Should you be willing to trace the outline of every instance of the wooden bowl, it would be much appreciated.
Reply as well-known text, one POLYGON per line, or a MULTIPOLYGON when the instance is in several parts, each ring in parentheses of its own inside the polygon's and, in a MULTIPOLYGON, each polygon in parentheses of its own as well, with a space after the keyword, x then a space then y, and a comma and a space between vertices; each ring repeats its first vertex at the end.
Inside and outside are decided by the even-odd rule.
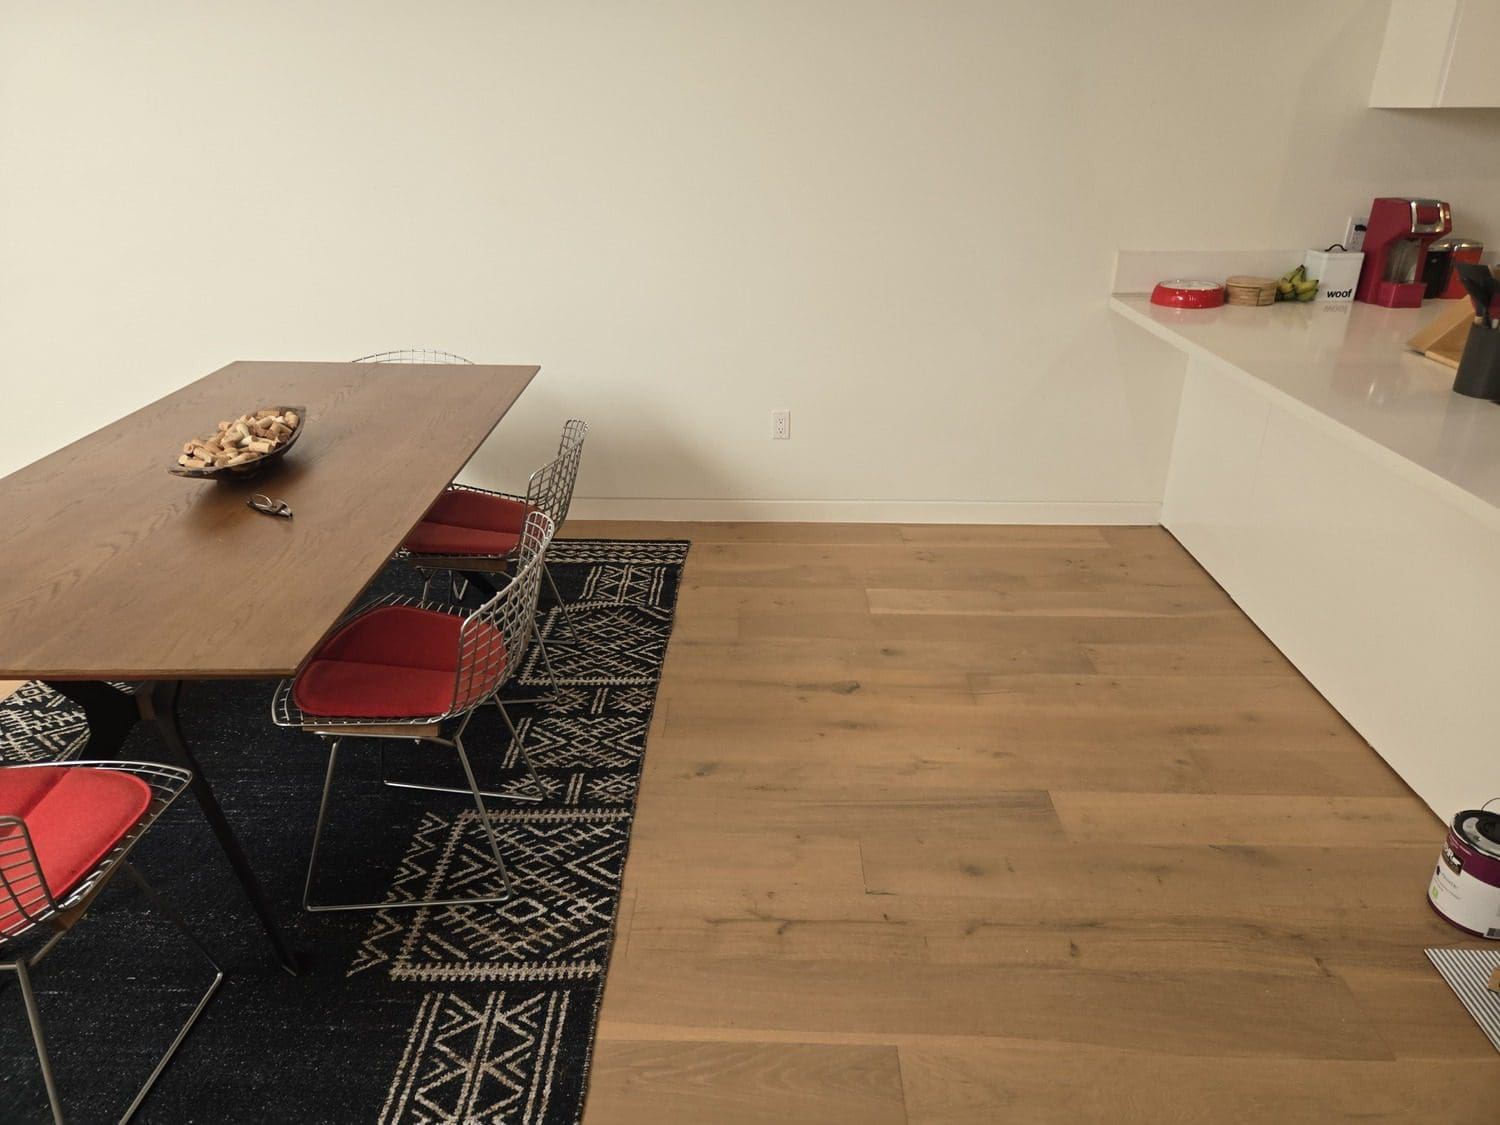
POLYGON ((238 480, 254 476, 281 460, 296 443, 306 428, 307 414, 304 406, 274 406, 255 409, 272 409, 280 413, 291 411, 297 414, 298 424, 288 437, 274 449, 253 461, 241 465, 204 468, 189 468, 174 464, 168 467, 168 472, 177 476, 194 479, 238 480))
POLYGON ((1231 305, 1250 306, 1265 306, 1275 303, 1277 287, 1276 279, 1242 275, 1237 275, 1226 279, 1226 302, 1231 305))

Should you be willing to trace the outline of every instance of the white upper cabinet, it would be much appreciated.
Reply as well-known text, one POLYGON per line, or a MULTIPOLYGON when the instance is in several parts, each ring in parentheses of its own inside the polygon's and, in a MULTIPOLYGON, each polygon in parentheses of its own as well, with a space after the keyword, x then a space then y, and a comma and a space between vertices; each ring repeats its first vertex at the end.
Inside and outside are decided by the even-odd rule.
POLYGON ((1370 99, 1372 107, 1500 107, 1500 0, 1392 0, 1388 21, 1370 99))

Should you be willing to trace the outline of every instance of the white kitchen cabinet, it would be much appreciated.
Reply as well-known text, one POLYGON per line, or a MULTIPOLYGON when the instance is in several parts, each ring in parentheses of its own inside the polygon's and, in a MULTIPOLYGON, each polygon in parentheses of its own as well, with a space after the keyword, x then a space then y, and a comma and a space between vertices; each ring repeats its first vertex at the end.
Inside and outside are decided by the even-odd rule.
POLYGON ((1370 99, 1371 106, 1389 108, 1500 107, 1500 18, 1500 0, 1392 0, 1370 99))
POLYGON ((1495 584, 1500 532, 1474 520, 1356 444, 1341 440, 1318 424, 1264 400, 1250 411, 1244 382, 1210 362, 1190 361, 1163 513, 1163 523, 1318 690, 1442 819, 1500 794, 1500 766, 1493 751, 1500 726, 1500 695, 1493 690, 1494 630, 1500 623, 1500 588, 1495 584), (1243 456, 1250 432, 1258 438, 1252 457, 1243 456))
POLYGON ((1431 309, 1396 310, 1355 303, 1181 310, 1152 306, 1145 294, 1114 296, 1114 310, 1186 353, 1187 361, 1161 521, 1304 675, 1442 820, 1500 794, 1500 694, 1494 686, 1500 619, 1500 406, 1452 393, 1453 371, 1405 349, 1404 341, 1431 318, 1431 309))

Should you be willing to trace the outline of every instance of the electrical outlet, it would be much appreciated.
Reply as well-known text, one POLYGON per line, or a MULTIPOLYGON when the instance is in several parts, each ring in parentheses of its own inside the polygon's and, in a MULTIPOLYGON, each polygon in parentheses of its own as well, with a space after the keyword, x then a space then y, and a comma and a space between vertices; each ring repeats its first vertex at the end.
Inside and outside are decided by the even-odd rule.
POLYGON ((772 440, 789 440, 791 436, 790 427, 790 410, 776 410, 772 412, 773 424, 772 440))
POLYGON ((1363 241, 1368 221, 1368 216, 1351 216, 1348 220, 1342 243, 1346 250, 1351 252, 1362 251, 1363 241))

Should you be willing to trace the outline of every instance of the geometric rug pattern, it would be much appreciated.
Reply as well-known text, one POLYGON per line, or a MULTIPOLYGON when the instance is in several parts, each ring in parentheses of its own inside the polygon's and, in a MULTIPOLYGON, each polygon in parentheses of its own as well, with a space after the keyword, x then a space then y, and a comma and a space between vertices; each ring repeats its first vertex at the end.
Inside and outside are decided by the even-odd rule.
MULTIPOLYGON (((500 838, 512 883, 513 896, 497 904, 377 912, 348 974, 382 971, 397 980, 442 981, 543 981, 591 978, 603 972, 608 954, 618 887, 629 837, 629 813, 625 810, 534 810, 508 812, 500 838)), ((415 833, 388 897, 396 901, 500 893, 502 888, 475 812, 465 811, 455 820, 429 815, 415 833)))
MULTIPOLYGON (((86 745, 88 732, 83 713, 71 701, 41 683, 35 681, 24 684, 0 703, 0 765, 54 762, 76 757, 86 745)), ((132 685, 115 682, 114 687, 127 692, 133 691, 132 685)))
POLYGON ((22 764, 55 761, 76 756, 86 743, 88 733, 83 714, 72 702, 37 681, 22 686, 0 706, 0 764, 22 764))
MULTIPOLYGON (((495 904, 312 915, 300 912, 301 879, 327 751, 313 736, 275 728, 269 721, 270 683, 191 684, 180 711, 185 730, 281 918, 313 960, 310 971, 295 979, 279 971, 190 795, 168 811, 135 853, 141 866, 226 965, 225 986, 135 1119, 141 1122, 378 1122, 382 1125, 575 1125, 580 1119, 644 753, 688 544, 680 541, 558 540, 547 557, 565 604, 544 600, 539 622, 557 687, 536 644, 504 695, 546 797, 530 803, 489 800, 514 894, 495 904)), ((36 974, 39 999, 69 1120, 115 1119, 178 1023, 193 986, 181 948, 132 895, 112 886, 36 974)), ((435 751, 350 741, 342 751, 315 898, 393 902, 500 892, 501 884, 475 811, 463 798, 382 787, 380 777, 462 785, 456 762, 435 751)), ((41 761, 88 755, 81 714, 42 684, 30 684, 0 703, 0 762, 41 761)), ((45 1105, 18 1002, 0 990, 0 1121, 45 1120, 45 1105)), ((494 708, 482 708, 464 737, 485 790, 535 793, 494 708)), ((393 563, 368 593, 415 593, 421 584, 411 570, 393 563)), ((159 757, 154 730, 142 723, 123 747, 123 758, 159 757)))
POLYGON ((555 1046, 562 1041, 568 1024, 571 995, 567 992, 508 994, 500 990, 467 997, 442 991, 426 993, 408 1038, 406 1049, 379 1118, 380 1125, 438 1125, 453 1122, 513 1122, 526 1125, 547 1120, 552 1091, 550 1079, 559 1058, 555 1046))

